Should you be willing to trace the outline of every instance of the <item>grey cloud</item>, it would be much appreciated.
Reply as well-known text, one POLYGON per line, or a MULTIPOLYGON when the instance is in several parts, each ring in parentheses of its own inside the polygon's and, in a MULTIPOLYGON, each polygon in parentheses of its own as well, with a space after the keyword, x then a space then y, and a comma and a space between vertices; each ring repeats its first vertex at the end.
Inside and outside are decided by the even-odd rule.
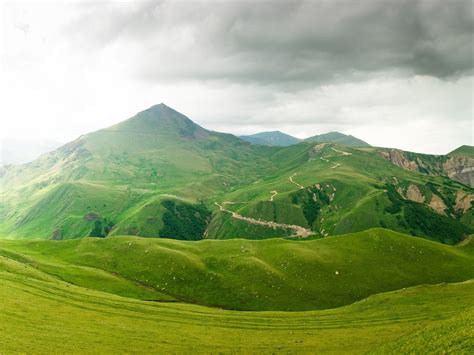
POLYGON ((130 9, 114 5, 94 5, 87 8, 86 15, 69 28, 99 47, 122 41, 133 41, 141 61, 136 74, 147 80, 159 81, 178 80, 204 80, 246 83, 256 83, 260 85, 311 85, 337 81, 351 81, 378 72, 389 71, 408 75, 417 74, 445 78, 449 78, 472 73, 473 63, 473 13, 471 0, 457 0, 449 2, 442 0, 420 0, 304 1, 280 2, 261 1, 255 2, 147 2, 130 9))

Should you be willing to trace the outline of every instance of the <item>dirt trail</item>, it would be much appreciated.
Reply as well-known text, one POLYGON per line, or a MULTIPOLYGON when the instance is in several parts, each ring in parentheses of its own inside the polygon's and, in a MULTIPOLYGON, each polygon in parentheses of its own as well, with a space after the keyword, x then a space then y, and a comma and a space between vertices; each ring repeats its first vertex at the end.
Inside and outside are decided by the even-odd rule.
POLYGON ((333 166, 329 168, 334 169, 342 165, 339 163, 337 163, 333 166))
POLYGON ((278 192, 274 190, 269 192, 272 194, 270 198, 271 203, 274 199, 274 198, 278 193, 278 192))
POLYGON ((353 154, 351 153, 345 152, 332 147, 331 148, 332 150, 336 152, 342 154, 340 155, 348 156, 353 154))
MULTIPOLYGON (((274 229, 278 228, 287 229, 291 229, 296 233, 290 237, 307 237, 315 233, 314 232, 301 226, 295 225, 277 223, 272 221, 267 221, 258 219, 258 220, 250 217, 246 217, 241 215, 236 212, 225 209, 223 206, 216 202, 215 201, 215 205, 219 207, 222 212, 230 213, 234 219, 241 220, 251 224, 258 225, 266 226, 274 229)), ((224 205, 228 202, 223 202, 224 205)))
POLYGON ((304 189, 304 186, 301 185, 293 180, 293 177, 296 176, 297 173, 294 173, 293 175, 289 177, 290 182, 294 184, 300 188, 300 189, 304 189))

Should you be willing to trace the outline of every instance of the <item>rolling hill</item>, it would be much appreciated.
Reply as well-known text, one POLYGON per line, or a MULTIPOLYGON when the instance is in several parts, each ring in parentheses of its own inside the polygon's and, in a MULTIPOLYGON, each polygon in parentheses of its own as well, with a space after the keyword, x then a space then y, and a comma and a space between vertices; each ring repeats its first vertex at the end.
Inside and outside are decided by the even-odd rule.
POLYGON ((474 278, 474 255, 471 240, 461 246, 448 246, 382 229, 374 229, 359 233, 315 240, 300 241, 276 239, 261 241, 235 240, 187 242, 159 239, 147 239, 132 237, 87 238, 69 241, 0 241, 0 254, 5 258, 14 265, 13 271, 22 270, 21 265, 33 265, 36 271, 80 286, 140 299, 168 301, 172 300, 236 310, 282 310, 289 311, 334 308, 349 304, 377 293, 390 291, 422 284, 435 284, 443 282, 458 282, 474 278))
POLYGON ((0 236, 12 239, 71 239, 89 236, 133 235, 193 240, 239 238, 258 239, 276 237, 337 235, 381 227, 450 244, 458 243, 474 229, 474 189, 466 184, 474 172, 466 168, 465 157, 432 156, 384 148, 347 146, 331 143, 302 143, 285 147, 250 144, 232 135, 209 131, 193 123, 190 119, 161 103, 152 107, 117 125, 87 134, 28 164, 4 167, 0 172, 0 236))
POLYGON ((5 311, 0 312, 1 329, 0 348, 6 353, 24 349, 46 352, 73 352, 82 351, 107 352, 140 350, 150 352, 168 352, 219 351, 250 353, 326 352, 349 353, 360 352, 389 353, 447 350, 466 354, 472 350, 473 298, 474 282, 446 283, 467 280, 473 276, 473 248, 470 239, 461 246, 452 247, 384 230, 372 230, 363 233, 310 241, 292 241, 277 239, 266 241, 237 240, 188 242, 130 237, 92 238, 70 241, 0 241, 0 297, 5 311), (191 303, 214 304, 236 309, 272 310, 265 312, 234 311, 197 305, 191 303), (305 309, 326 308, 349 303, 344 307, 298 312, 276 312, 277 309, 305 309), (32 324, 36 329, 31 337, 32 324), (394 289, 401 290, 375 294, 394 289))

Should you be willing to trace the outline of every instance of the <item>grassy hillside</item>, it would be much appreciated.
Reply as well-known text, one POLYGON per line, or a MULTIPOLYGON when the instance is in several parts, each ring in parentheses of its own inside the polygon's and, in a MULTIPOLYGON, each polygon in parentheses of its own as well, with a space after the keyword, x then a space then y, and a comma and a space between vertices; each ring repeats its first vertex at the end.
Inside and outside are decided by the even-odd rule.
POLYGON ((432 350, 436 352, 453 351, 459 354, 472 353, 473 347, 472 339, 474 282, 417 287, 373 296, 352 305, 332 310, 288 313, 282 312, 245 312, 227 311, 186 304, 147 302, 125 298, 71 285, 45 275, 29 266, 23 266, 19 272, 0 270, 0 297, 4 311, 0 313, 0 349, 1 353, 26 352, 83 352, 106 353, 125 352, 170 353, 213 352, 252 353, 286 353, 290 352, 327 353, 391 353, 428 351, 432 350))
POLYGON ((178 239, 219 239, 240 238, 257 239, 295 235, 295 230, 304 231, 298 235, 328 236, 361 231, 371 228, 381 227, 454 245, 474 230, 474 189, 450 179, 443 167, 446 162, 458 181, 469 182, 471 173, 463 168, 467 158, 438 157, 370 147, 358 148, 334 144, 301 143, 285 147, 254 145, 243 141, 232 135, 208 131, 167 106, 161 104, 152 107, 119 124, 85 135, 29 164, 4 168, 0 172, 0 237, 15 239, 72 239, 90 236, 136 235, 146 237, 164 237, 178 239))
POLYGON ((462 246, 452 247, 380 229, 360 233, 316 240, 299 241, 275 239, 260 241, 241 240, 186 242, 169 240, 117 237, 102 239, 95 238, 67 241, 0 241, 0 254, 21 269, 21 264, 32 266, 39 271, 77 285, 139 299, 172 300, 243 310, 305 310, 331 308, 343 306, 377 293, 390 291, 416 285, 463 281, 474 277, 474 255, 471 241, 462 246))
MULTIPOLYGON (((294 224, 310 229, 318 236, 335 235, 365 230, 376 227, 382 227, 451 244, 457 243, 472 231, 472 205, 468 202, 474 198, 474 189, 444 177, 432 176, 400 168, 383 158, 377 148, 352 148, 330 144, 300 145, 274 153, 271 161, 287 163, 279 166, 278 174, 270 175, 260 180, 219 197, 220 203, 227 204, 225 208, 246 217, 281 223, 294 224)), ((266 238, 293 234, 286 228, 275 229, 268 228, 234 219, 228 212, 216 211, 208 230, 208 238, 228 238, 234 236, 250 238, 266 238)))
POLYGON ((459 147, 446 155, 450 156, 464 156, 474 158, 474 146, 467 145, 463 145, 459 147))

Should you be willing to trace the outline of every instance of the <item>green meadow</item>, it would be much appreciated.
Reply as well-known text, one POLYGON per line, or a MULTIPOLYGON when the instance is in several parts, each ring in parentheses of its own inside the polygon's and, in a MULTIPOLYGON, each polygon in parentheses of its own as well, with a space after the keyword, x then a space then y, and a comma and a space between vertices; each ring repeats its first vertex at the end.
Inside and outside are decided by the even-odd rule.
POLYGON ((472 349, 474 313, 474 247, 470 238, 458 246, 449 246, 381 229, 374 229, 365 232, 315 240, 296 240, 274 239, 255 241, 239 239, 220 241, 209 240, 196 242, 130 237, 89 238, 67 241, 0 241, 0 296, 2 300, 0 349, 7 353, 21 350, 27 352, 148 352, 152 353, 185 352, 281 353, 295 352, 372 353, 391 353, 446 350, 457 353, 469 353, 472 349))

